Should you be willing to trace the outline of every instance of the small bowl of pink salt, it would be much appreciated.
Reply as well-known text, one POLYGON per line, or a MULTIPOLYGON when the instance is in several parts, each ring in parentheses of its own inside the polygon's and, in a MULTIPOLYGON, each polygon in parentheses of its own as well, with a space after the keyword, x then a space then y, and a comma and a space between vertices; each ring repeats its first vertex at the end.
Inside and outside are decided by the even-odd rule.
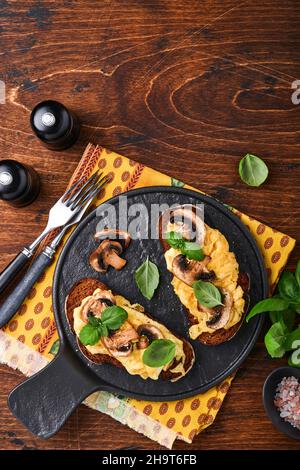
POLYGON ((265 409, 273 424, 276 428, 288 436, 294 439, 300 440, 300 368, 290 367, 287 366, 276 369, 266 379, 263 389, 263 400, 265 409))

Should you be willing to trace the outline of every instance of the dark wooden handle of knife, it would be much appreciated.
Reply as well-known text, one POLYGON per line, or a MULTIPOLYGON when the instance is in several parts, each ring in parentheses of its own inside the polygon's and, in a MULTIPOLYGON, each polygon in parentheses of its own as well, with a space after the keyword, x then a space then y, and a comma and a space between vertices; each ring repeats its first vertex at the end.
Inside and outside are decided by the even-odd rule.
POLYGON ((4 291, 6 287, 10 284, 19 272, 26 264, 29 260, 30 258, 23 253, 21 251, 1 273, 0 276, 0 294, 4 291))
POLYGON ((43 252, 36 258, 22 279, 12 292, 6 299, 3 303, 0 308, 0 327, 4 326, 14 315, 18 310, 29 293, 34 284, 38 280, 45 269, 53 260, 43 252))

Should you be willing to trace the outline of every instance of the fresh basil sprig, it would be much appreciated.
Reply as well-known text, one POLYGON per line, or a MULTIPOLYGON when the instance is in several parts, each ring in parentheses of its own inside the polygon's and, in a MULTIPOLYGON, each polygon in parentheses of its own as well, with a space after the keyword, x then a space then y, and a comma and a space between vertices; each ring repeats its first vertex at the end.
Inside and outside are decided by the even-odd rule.
POLYGON ((141 264, 135 273, 135 280, 137 285, 143 296, 149 300, 153 297, 154 293, 157 288, 159 284, 159 272, 158 268, 155 263, 151 262, 147 256, 146 261, 141 264))
MULTIPOLYGON (((269 353, 272 358, 279 358, 283 357, 286 352, 291 351, 295 348, 300 346, 300 326, 290 332, 285 324, 279 321, 273 324, 267 333, 265 337, 265 344, 267 349, 269 353), (298 342, 298 346, 294 346, 297 344, 298 342)), ((300 367, 300 363, 296 366, 300 367)))
POLYGON ((222 297, 220 292, 218 288, 211 283, 199 280, 195 282, 194 281, 193 286, 194 294, 201 305, 208 308, 212 308, 219 305, 223 305, 222 301, 222 297))
POLYGON ((267 179, 268 175, 268 168, 264 161, 258 157, 254 155, 250 154, 246 154, 241 160, 239 164, 239 174, 243 182, 250 186, 258 187, 267 179))
POLYGON ((273 324, 279 322, 280 322, 286 326, 289 332, 293 330, 295 323, 296 317, 296 313, 295 311, 291 309, 286 309, 288 310, 281 311, 277 311, 269 312, 269 316, 272 323, 273 324))
POLYGON ((265 299, 257 303, 251 310, 247 316, 246 319, 247 322, 253 317, 259 314, 266 312, 276 312, 285 310, 288 308, 289 302, 285 299, 273 297, 274 298, 271 298, 265 299))
POLYGON ((169 231, 171 232, 166 232, 165 237, 166 242, 172 247, 172 248, 181 250, 184 246, 184 240, 181 234, 175 231, 169 231))
POLYGON ((176 187, 182 187, 186 184, 185 183, 177 179, 172 177, 171 180, 171 186, 176 187))
POLYGON ((295 276, 298 284, 300 287, 300 259, 297 264, 296 270, 295 272, 295 276))
POLYGON ((88 318, 89 322, 81 330, 79 334, 79 338, 83 345, 95 345, 99 341, 101 337, 108 336, 110 330, 111 331, 117 330, 121 327, 128 317, 126 310, 121 307, 117 306, 110 306, 105 309, 102 313, 101 318, 95 317, 91 315, 88 318))
POLYGON ((298 261, 296 270, 294 274, 290 272, 284 272, 279 281, 276 295, 271 298, 263 300, 254 306, 249 313, 246 319, 247 322, 254 316, 268 311, 272 325, 265 336, 265 346, 270 356, 274 358, 282 358, 286 352, 293 351, 290 356, 288 363, 296 367, 300 367, 300 326, 295 327, 297 316, 300 312, 300 261, 298 261))
POLYGON ((50 349, 49 353, 55 356, 58 352, 60 347, 60 342, 58 338, 53 344, 50 349))
POLYGON ((265 345, 269 354, 273 358, 282 358, 286 351, 285 346, 286 337, 287 333, 287 328, 280 322, 275 322, 268 331, 265 337, 264 342, 265 340, 265 345))
POLYGON ((118 330, 127 319, 128 315, 127 311, 124 308, 114 305, 106 308, 105 309, 102 313, 101 318, 102 324, 108 328, 110 330, 118 330))
POLYGON ((279 282, 278 287, 279 294, 281 298, 285 299, 291 303, 299 304, 300 302, 300 286, 298 283, 294 274, 290 272, 284 272, 281 277, 279 282))
POLYGON ((172 248, 180 250, 182 254, 186 256, 191 260, 202 261, 205 256, 202 249, 198 243, 185 240, 180 233, 174 231, 170 231, 165 234, 165 240, 172 248))
POLYGON ((202 261, 205 257, 204 253, 200 246, 196 242, 192 242, 184 241, 184 246, 181 250, 182 254, 183 254, 188 257, 187 258, 191 260, 202 261))
POLYGON ((169 363, 174 359, 176 350, 176 345, 173 341, 166 339, 155 339, 145 350, 142 359, 144 364, 150 367, 161 367, 169 363))
MULTIPOLYGON (((295 346, 294 345, 295 342, 300 340, 300 326, 297 327, 297 328, 287 334, 286 340, 285 343, 285 347, 287 351, 294 349, 295 346)), ((298 348, 300 345, 300 344, 298 344, 298 348)))

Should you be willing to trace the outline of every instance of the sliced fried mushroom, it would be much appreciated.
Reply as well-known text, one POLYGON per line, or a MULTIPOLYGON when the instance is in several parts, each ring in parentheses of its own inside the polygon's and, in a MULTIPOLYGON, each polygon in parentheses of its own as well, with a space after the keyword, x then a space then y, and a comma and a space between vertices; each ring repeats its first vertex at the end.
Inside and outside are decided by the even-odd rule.
POLYGON ((122 245, 118 242, 109 240, 104 240, 102 243, 103 252, 102 253, 103 264, 107 266, 111 266, 118 270, 122 269, 125 265, 126 264, 126 260, 125 260, 119 256, 123 251, 122 245))
POLYGON ((100 318, 102 314, 103 310, 104 310, 109 306, 115 305, 115 301, 114 297, 110 291, 104 290, 106 291, 101 291, 94 295, 89 299, 85 303, 82 309, 81 313, 81 317, 83 321, 87 323, 89 316, 94 316, 100 318))
POLYGON ((161 339, 164 337, 160 329, 153 325, 149 324, 141 324, 137 329, 137 331, 140 337, 137 347, 139 348, 137 349, 144 349, 148 347, 150 343, 156 339, 161 339))
POLYGON ((96 241, 104 240, 105 239, 116 240, 120 243, 124 245, 124 248, 126 248, 130 245, 131 237, 129 233, 125 231, 107 228, 95 233, 94 237, 96 241))
POLYGON ((172 271, 175 276, 187 284, 192 286, 195 281, 200 280, 206 281, 210 281, 215 278, 215 272, 207 270, 207 265, 210 260, 210 257, 206 256, 202 261, 190 260, 183 254, 179 254, 173 259, 172 266, 172 271))
POLYGON ((137 345, 138 349, 146 349, 149 345, 150 344, 149 341, 148 337, 144 335, 142 335, 139 340, 137 345))
POLYGON ((102 337, 101 340, 104 345, 108 350, 114 357, 125 357, 130 355, 133 349, 133 342, 139 341, 139 335, 130 322, 126 321, 119 330, 113 332, 107 337, 102 337))
POLYGON ((186 204, 172 210, 165 215, 169 215, 169 220, 166 228, 166 232, 174 231, 180 234, 186 240, 196 242, 201 246, 203 246, 205 235, 205 225, 203 220, 197 215, 195 206, 190 205, 186 204))
POLYGON ((129 233, 124 231, 112 229, 104 229, 95 234, 94 238, 98 241, 102 240, 98 248, 90 255, 89 262, 92 267, 98 272, 104 273, 107 272, 108 267, 111 266, 118 270, 122 269, 126 264, 126 260, 120 257, 124 249, 127 248, 130 242, 131 238, 129 233))
POLYGON ((212 309, 203 308, 203 306, 199 305, 200 309, 201 310, 209 313, 210 317, 208 321, 206 321, 206 325, 211 328, 216 330, 224 327, 229 321, 231 317, 231 312, 233 301, 231 295, 227 292, 222 291, 222 302, 224 305, 217 306, 212 309))
POLYGON ((119 242, 106 239, 101 242, 101 243, 97 249, 90 255, 89 262, 92 267, 98 272, 102 272, 103 273, 107 272, 108 267, 111 266, 118 270, 122 269, 126 264, 126 260, 119 256, 123 251, 122 245, 119 242))

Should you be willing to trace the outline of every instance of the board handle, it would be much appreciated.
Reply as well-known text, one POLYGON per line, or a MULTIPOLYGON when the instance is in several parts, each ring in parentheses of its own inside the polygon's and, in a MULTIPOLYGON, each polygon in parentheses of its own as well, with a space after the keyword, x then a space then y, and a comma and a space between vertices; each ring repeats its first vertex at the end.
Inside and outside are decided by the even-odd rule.
POLYGON ((88 370, 86 366, 80 362, 73 351, 63 346, 54 360, 42 370, 15 388, 10 394, 8 398, 8 404, 10 409, 17 419, 35 435, 42 438, 46 439, 58 432, 68 418, 78 405, 88 396, 95 391, 100 389, 105 390, 106 388, 105 383, 95 375, 88 370))

